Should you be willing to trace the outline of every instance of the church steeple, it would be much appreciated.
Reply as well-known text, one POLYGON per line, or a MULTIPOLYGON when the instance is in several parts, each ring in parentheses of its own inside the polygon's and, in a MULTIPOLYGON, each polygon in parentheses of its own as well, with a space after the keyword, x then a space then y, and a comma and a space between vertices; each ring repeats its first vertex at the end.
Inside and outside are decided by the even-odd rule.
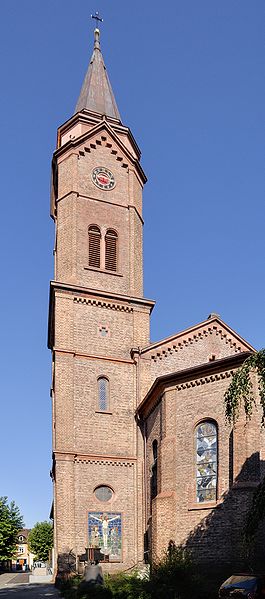
POLYGON ((53 180, 51 202, 51 213, 58 226, 56 240, 56 277, 65 283, 114 293, 143 298, 142 237, 143 222, 142 217, 142 191, 146 178, 140 163, 140 151, 129 128, 122 124, 100 49, 99 31, 96 27, 94 35, 94 47, 92 56, 76 107, 76 113, 58 129, 57 148, 53 160, 53 180), (74 221, 70 223, 68 209, 75 215, 74 221), (67 246, 69 253, 65 260, 67 246))
POLYGON ((142 441, 134 415, 138 399, 140 347, 149 345, 149 316, 155 302, 143 298, 143 236, 142 191, 146 178, 140 163, 140 151, 129 128, 122 123, 105 67, 99 44, 99 30, 96 28, 93 53, 77 104, 75 114, 59 127, 52 167, 51 213, 56 225, 55 244, 55 279, 51 284, 49 327, 49 344, 53 358, 53 378, 52 391, 53 425, 54 535, 55 558, 59 571, 65 568, 64 557, 71 547, 76 556, 83 554, 86 546, 92 546, 94 530, 105 530, 102 548, 108 569, 126 569, 143 560, 143 524, 142 495, 143 450, 141 445, 139 463, 137 451, 142 441), (104 516, 103 521, 98 518, 99 509, 104 516))
POLYGON ((100 47, 100 32, 97 27, 94 32, 94 47, 90 63, 83 83, 78 101, 75 109, 75 113, 80 112, 84 109, 99 113, 116 119, 121 120, 119 112, 112 89, 104 62, 100 47))

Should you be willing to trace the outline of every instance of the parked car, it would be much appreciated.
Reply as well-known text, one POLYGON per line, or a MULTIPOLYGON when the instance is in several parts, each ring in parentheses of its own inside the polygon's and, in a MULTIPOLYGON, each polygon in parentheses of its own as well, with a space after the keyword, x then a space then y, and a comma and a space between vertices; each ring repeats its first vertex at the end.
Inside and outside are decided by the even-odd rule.
POLYGON ((265 599, 265 575, 243 574, 234 574, 225 581, 221 586, 219 590, 219 598, 226 599, 265 599))
POLYGON ((35 569, 36 568, 44 568, 46 567, 46 563, 43 562, 39 560, 37 562, 36 560, 33 564, 33 568, 35 569))

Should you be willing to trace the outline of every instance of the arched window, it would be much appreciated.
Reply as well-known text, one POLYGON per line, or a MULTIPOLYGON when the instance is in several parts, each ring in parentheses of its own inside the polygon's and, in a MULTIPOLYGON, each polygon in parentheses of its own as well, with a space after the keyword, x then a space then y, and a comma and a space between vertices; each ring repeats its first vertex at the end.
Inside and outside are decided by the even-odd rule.
POLYGON ((99 411, 107 411, 109 406, 109 382, 107 378, 105 377, 100 377, 98 380, 98 407, 99 411))
POLYGON ((158 444, 157 440, 154 440, 152 444, 153 458, 153 463, 151 469, 151 500, 155 498, 157 495, 157 460, 158 448, 158 444))
POLYGON ((88 230, 89 246, 89 266, 100 268, 100 247, 101 237, 100 228, 96 225, 91 225, 88 230))
POLYGON ((157 440, 154 440, 152 444, 153 454, 153 456, 154 464, 157 460, 158 448, 158 444, 157 440))
POLYGON ((200 422, 196 428, 196 496, 197 502, 216 501, 217 477, 217 425, 211 420, 200 422))
POLYGON ((106 231, 105 240, 105 269, 115 271, 117 270, 117 244, 118 236, 117 234, 114 230, 110 229, 106 231))

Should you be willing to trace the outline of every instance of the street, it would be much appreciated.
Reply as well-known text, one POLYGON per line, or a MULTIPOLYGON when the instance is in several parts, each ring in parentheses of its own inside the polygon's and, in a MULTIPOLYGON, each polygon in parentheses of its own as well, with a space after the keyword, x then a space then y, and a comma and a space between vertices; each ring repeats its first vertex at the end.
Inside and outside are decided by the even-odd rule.
POLYGON ((41 599, 46 597, 54 599, 60 597, 59 592, 55 589, 53 584, 28 584, 29 576, 27 573, 20 572, 22 573, 7 573, 0 575, 0 599, 10 599, 14 596, 14 599, 26 599, 30 596, 30 599, 41 599))

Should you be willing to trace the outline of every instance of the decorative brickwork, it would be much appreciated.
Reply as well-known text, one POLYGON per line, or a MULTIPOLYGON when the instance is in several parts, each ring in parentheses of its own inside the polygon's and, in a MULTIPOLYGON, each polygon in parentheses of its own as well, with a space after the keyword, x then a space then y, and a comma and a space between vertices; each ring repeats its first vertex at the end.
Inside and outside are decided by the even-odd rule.
POLYGON ((116 304, 108 302, 105 302, 98 300, 90 298, 85 298, 75 297, 74 300, 75 303, 86 304, 109 309, 113 310, 117 310, 127 312, 133 312, 133 308, 132 307, 121 304, 116 304))
POLYGON ((216 326, 208 327, 208 329, 203 329, 203 331, 193 335, 192 337, 188 336, 183 338, 182 340, 172 344, 154 353, 151 353, 151 359, 156 361, 157 360, 161 360, 169 354, 180 351, 184 348, 197 342, 203 338, 207 338, 209 334, 210 335, 220 335, 220 338, 225 340, 225 342, 231 350, 232 348, 235 354, 236 353, 243 351, 242 346, 238 345, 236 341, 227 335, 220 327, 219 331, 216 326))
POLYGON ((154 302, 143 297, 143 238, 142 191, 146 178, 140 164, 140 151, 129 129, 122 124, 104 68, 97 37, 93 55, 78 104, 77 113, 58 129, 58 144, 52 163, 51 215, 56 224, 55 279, 51 284, 49 320, 49 346, 52 351, 52 396, 54 519, 55 567, 60 568, 71 551, 77 556, 100 537, 101 549, 111 554, 104 557, 106 571, 127 570, 144 559, 144 538, 149 538, 145 558, 160 557, 171 539, 188 546, 202 564, 244 568, 240 552, 240 535, 253 490, 265 472, 265 442, 257 425, 258 415, 247 426, 242 418, 233 430, 225 425, 223 399, 231 377, 253 348, 215 314, 205 321, 162 341, 150 344, 149 321, 154 302), (95 491, 98 487, 110 489, 106 514, 95 491), (198 424, 214 422, 215 439, 208 432, 201 441, 198 424), (95 97, 104 103, 106 114, 94 109, 95 97), (93 80, 102 83, 90 92, 85 85, 93 80), (215 491, 207 494, 204 490, 210 488, 208 477, 216 486, 215 491), (112 518, 117 520, 117 526, 110 525, 112 518))
POLYGON ((207 383, 212 383, 219 380, 223 379, 223 380, 231 377, 234 373, 232 370, 230 371, 224 372, 206 377, 205 377, 181 384, 182 385, 177 385, 176 389, 180 391, 180 390, 184 389, 198 386, 203 385, 207 383))
POLYGON ((109 140, 104 136, 99 137, 101 138, 95 137, 94 142, 90 142, 89 146, 84 145, 83 149, 79 149, 79 156, 80 158, 85 157, 86 153, 90 153, 92 149, 93 150, 96 150, 98 146, 102 146, 108 149, 112 155, 114 155, 116 159, 120 164, 121 167, 124 168, 128 169, 128 163, 124 161, 124 157, 119 152, 118 148, 113 146, 110 139, 109 140))
MULTIPOLYGON (((138 161, 139 155, 137 147, 130 133, 126 128, 104 121, 82 133, 82 127, 89 126, 90 115, 82 114, 79 126, 74 118, 72 135, 70 122, 64 126, 67 131, 67 139, 62 129, 57 137, 64 141, 55 154, 54 161, 58 169, 58 188, 55 197, 54 213, 57 226, 57 238, 55 258, 56 276, 51 292, 49 345, 53 351, 53 417, 55 548, 57 557, 72 549, 76 555, 83 553, 88 545, 88 514, 99 512, 99 503, 94 493, 96 486, 109 485, 114 491, 109 512, 122 514, 122 549, 120 569, 125 569, 143 560, 144 521, 143 500, 143 447, 135 416, 140 390, 136 364, 131 356, 131 348, 149 344, 149 318, 153 303, 142 298, 142 188, 145 178, 138 161), (106 271, 101 257, 104 247, 100 245, 108 231, 116 231, 118 241, 113 258, 113 242, 109 249, 108 266, 117 265, 117 272, 106 271), (115 186, 108 190, 101 189, 93 183, 92 174, 97 167, 106 167, 114 176, 115 186), (108 380, 108 405, 98 404, 98 380, 108 380), (99 231, 99 240, 92 239, 89 259, 88 230, 95 234, 99 231)), ((117 569, 117 564, 112 563, 105 568, 117 569)))
POLYGON ((95 464, 107 466, 107 465, 111 466, 128 467, 132 467, 134 466, 134 462, 122 461, 116 461, 105 459, 100 460, 95 458, 94 459, 88 458, 78 458, 78 457, 74 459, 75 463, 91 464, 95 464))

